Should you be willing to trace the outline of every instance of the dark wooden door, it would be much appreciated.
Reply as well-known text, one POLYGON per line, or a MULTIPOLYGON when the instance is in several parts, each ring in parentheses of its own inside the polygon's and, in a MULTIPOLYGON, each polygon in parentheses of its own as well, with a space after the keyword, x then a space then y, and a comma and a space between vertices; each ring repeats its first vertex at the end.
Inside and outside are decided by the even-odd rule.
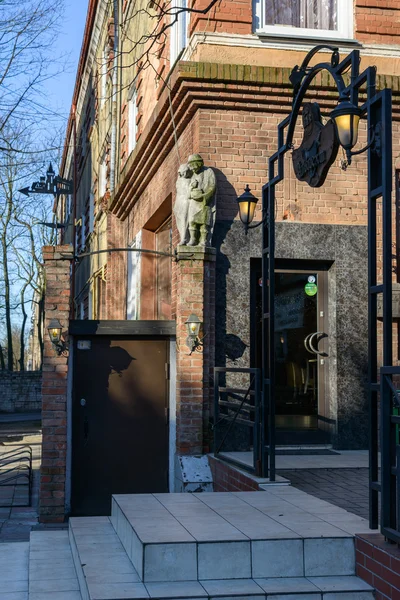
POLYGON ((167 340, 112 338, 106 335, 74 339, 74 371, 72 429, 72 474, 71 507, 73 515, 109 515, 111 510, 111 494, 168 492, 168 384, 167 380, 168 344, 167 340))

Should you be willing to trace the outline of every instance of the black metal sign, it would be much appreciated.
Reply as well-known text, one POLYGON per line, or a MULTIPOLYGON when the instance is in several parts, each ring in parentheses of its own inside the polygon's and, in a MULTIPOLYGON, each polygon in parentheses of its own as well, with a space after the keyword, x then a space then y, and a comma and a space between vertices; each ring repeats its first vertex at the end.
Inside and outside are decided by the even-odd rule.
POLYGON ((45 177, 40 177, 40 181, 33 182, 31 188, 27 187, 19 190, 19 192, 27 196, 31 194, 51 194, 55 196, 58 196, 62 194, 68 195, 73 193, 73 181, 65 179, 57 175, 56 177, 51 162, 45 177))
POLYGON ((319 105, 316 103, 305 103, 304 106, 302 116, 304 132, 303 140, 299 148, 293 151, 293 165, 296 176, 300 181, 305 181, 312 187, 320 187, 324 183, 330 167, 336 158, 339 146, 333 122, 330 120, 327 124, 323 124, 321 118, 319 105))

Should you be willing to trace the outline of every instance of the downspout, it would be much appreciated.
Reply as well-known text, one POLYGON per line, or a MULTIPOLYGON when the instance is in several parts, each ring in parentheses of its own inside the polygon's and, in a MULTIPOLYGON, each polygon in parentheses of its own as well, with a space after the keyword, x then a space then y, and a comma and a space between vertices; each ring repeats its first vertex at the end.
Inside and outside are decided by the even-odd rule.
POLYGON ((113 65, 112 88, 111 133, 110 162, 110 193, 112 198, 114 193, 116 180, 116 158, 117 154, 116 150, 117 138, 117 104, 118 70, 118 53, 119 49, 118 26, 118 0, 113 0, 114 14, 114 50, 113 65))
MULTIPOLYGON (((74 257, 78 251, 76 247, 76 227, 77 205, 77 155, 76 151, 77 147, 76 113, 76 106, 74 103, 72 107, 73 123, 73 129, 72 133, 73 137, 73 205, 72 226, 73 224, 72 233, 72 242, 74 250, 74 257)), ((70 311, 71 319, 75 319, 75 292, 76 286, 75 282, 76 270, 75 258, 71 264, 71 300, 70 311)))

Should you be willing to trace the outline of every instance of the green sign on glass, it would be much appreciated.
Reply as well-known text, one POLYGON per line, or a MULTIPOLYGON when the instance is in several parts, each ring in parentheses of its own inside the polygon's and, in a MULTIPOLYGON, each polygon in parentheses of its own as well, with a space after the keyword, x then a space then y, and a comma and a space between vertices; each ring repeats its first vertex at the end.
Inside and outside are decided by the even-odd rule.
POLYGON ((309 296, 314 296, 317 294, 318 288, 316 284, 317 283, 312 283, 308 282, 305 286, 305 293, 309 296))

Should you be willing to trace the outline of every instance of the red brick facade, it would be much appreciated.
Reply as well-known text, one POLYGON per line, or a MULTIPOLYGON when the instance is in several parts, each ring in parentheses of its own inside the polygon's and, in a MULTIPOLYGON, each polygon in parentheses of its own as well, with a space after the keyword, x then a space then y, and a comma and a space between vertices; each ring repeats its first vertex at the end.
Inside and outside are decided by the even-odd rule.
POLYGON ((357 535, 355 539, 356 547, 356 574, 376 589, 376 600, 400 600, 400 549, 395 545, 385 541, 382 535, 378 534, 357 535))
POLYGON ((212 367, 214 363, 214 344, 215 330, 212 316, 215 312, 215 252, 207 251, 203 252, 187 247, 187 252, 178 253, 176 304, 177 348, 177 388, 176 392, 177 412, 177 453, 194 455, 209 451, 209 435, 208 428, 210 413, 212 367), (187 332, 186 320, 193 312, 204 324, 200 336, 203 346, 191 354, 186 344, 187 332))
POLYGON ((43 254, 46 282, 45 309, 44 342, 42 392, 42 433, 43 437, 40 482, 39 518, 41 522, 61 522, 65 519, 66 487, 67 425, 67 386, 68 358, 64 356, 57 356, 53 346, 48 337, 47 329, 52 319, 58 319, 63 328, 64 336, 67 332, 70 312, 70 267, 72 256, 71 246, 47 246, 43 248, 43 254))
POLYGON ((247 475, 243 472, 234 467, 211 456, 209 456, 209 462, 213 478, 213 488, 214 492, 256 491, 260 491, 259 485, 255 479, 247 475))

